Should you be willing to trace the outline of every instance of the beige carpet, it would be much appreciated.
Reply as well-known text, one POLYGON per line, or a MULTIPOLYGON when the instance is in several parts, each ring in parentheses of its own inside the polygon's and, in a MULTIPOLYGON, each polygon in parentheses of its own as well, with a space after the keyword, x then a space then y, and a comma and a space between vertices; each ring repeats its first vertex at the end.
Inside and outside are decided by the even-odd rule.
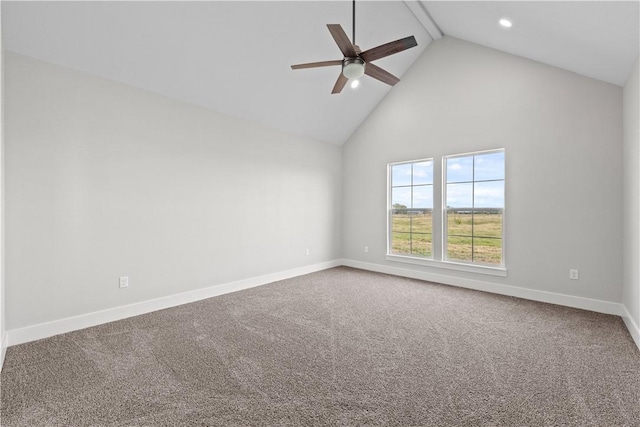
POLYGON ((640 354, 619 317, 611 316, 341 267, 244 291, 9 348, 1 378, 2 395, 1 426, 567 426, 640 426, 640 354))

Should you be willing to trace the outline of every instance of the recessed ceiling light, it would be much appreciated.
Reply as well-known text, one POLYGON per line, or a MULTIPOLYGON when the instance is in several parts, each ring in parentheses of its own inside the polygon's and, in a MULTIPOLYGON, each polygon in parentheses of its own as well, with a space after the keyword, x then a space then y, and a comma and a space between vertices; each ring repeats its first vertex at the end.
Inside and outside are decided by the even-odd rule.
POLYGON ((499 24, 503 27, 506 28, 510 28, 512 27, 512 23, 510 20, 503 18, 499 20, 499 24))
POLYGON ((350 86, 354 89, 358 87, 359 85, 359 79, 358 81, 357 79, 352 81, 350 86))

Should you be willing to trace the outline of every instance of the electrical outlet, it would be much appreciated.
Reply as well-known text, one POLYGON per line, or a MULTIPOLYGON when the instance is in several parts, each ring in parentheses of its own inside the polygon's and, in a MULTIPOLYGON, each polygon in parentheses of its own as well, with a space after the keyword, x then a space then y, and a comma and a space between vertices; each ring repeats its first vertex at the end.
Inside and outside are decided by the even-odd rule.
POLYGON ((119 287, 121 288, 125 288, 129 286, 129 280, 128 276, 123 276, 119 277, 119 287))
POLYGON ((310 254, 310 250, 308 247, 305 251, 305 253, 308 257, 310 254))
POLYGON ((577 269, 570 269, 569 278, 572 280, 578 280, 579 278, 579 273, 577 269))
POLYGON ((364 248, 364 252, 367 253, 369 252, 369 250, 368 246, 365 246, 364 248))

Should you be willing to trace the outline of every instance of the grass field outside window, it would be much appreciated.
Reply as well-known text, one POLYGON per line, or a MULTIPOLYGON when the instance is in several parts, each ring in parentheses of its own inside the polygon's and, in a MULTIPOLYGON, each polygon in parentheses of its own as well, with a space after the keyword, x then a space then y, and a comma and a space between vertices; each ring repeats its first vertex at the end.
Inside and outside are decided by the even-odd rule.
POLYGON ((442 157, 442 180, 434 180, 434 159, 418 160, 389 164, 388 248, 387 254, 400 260, 416 262, 424 258, 427 265, 431 262, 440 263, 447 261, 449 266, 468 264, 465 268, 493 268, 504 269, 505 168, 505 153, 503 149, 455 155, 442 157), (434 210, 434 184, 442 187, 442 199, 436 201, 434 210), (434 234, 434 222, 442 232, 434 234))
POLYGON ((433 254, 432 220, 433 204, 433 163, 431 159, 389 165, 389 170, 391 181, 389 215, 389 230, 390 232, 388 253, 395 254, 432 258, 433 254))
POLYGON ((503 265, 504 188, 505 184, 504 150, 444 157, 443 168, 446 174, 444 189, 445 191, 443 215, 444 221, 444 255, 446 260, 469 263, 497 266, 503 265))

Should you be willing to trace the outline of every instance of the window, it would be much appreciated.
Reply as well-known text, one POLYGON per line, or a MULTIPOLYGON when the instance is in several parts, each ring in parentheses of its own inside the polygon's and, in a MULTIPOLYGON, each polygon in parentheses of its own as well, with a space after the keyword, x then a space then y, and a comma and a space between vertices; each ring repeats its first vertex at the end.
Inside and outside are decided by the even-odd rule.
POLYGON ((503 243, 504 193, 505 178, 504 167, 504 150, 466 155, 450 156, 444 158, 443 165, 445 176, 443 217, 445 221, 444 230, 444 259, 452 261, 499 266, 503 265, 503 243))
POLYGON ((433 257, 432 226, 433 200, 433 160, 421 160, 414 162, 391 164, 389 168, 390 181, 389 214, 388 213, 390 236, 389 253, 393 254, 408 255, 429 258, 433 257))
POLYGON ((505 176, 505 151, 495 150, 445 156, 437 161, 427 159, 388 164, 389 189, 388 206, 388 238, 387 259, 395 261, 488 274, 506 276, 504 256, 505 176))

